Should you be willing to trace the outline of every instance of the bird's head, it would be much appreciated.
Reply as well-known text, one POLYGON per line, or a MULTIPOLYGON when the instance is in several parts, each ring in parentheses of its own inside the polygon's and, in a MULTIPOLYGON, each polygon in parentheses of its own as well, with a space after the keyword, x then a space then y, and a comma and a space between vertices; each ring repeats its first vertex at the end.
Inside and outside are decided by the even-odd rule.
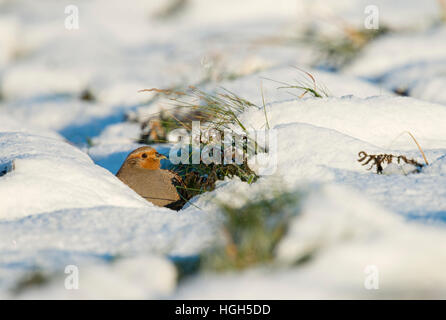
POLYGON ((139 168, 151 170, 156 170, 160 168, 160 159, 166 159, 165 155, 160 154, 152 147, 145 146, 137 149, 131 152, 125 160, 125 164, 130 165, 128 166, 139 168))

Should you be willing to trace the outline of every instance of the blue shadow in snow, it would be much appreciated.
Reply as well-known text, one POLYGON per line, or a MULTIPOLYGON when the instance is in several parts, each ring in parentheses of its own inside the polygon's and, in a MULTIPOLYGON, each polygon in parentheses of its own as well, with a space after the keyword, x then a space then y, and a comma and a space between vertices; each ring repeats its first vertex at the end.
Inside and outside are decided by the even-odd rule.
POLYGON ((89 138, 93 138, 99 135, 107 126, 125 121, 125 115, 124 110, 120 110, 116 113, 105 117, 99 118, 92 118, 87 122, 79 124, 70 125, 58 131, 59 135, 60 134, 69 141, 77 145, 86 145, 89 138))
POLYGON ((446 211, 440 211, 442 210, 438 211, 434 211, 428 212, 424 214, 421 214, 417 212, 412 212, 404 213, 403 215, 407 220, 412 221, 420 222, 432 225, 441 225, 446 228, 446 211))

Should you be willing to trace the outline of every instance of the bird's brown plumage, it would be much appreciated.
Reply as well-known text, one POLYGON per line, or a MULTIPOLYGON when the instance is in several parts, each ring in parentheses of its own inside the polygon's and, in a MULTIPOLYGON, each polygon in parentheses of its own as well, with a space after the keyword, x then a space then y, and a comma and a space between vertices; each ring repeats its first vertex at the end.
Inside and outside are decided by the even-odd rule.
POLYGON ((164 170, 160 168, 160 160, 165 158, 165 156, 158 154, 154 148, 145 146, 132 151, 127 157, 116 176, 141 196, 147 200, 158 206, 169 207, 173 209, 178 209, 179 204, 184 203, 177 190, 177 186, 182 186, 182 179, 175 173, 168 170, 164 170))

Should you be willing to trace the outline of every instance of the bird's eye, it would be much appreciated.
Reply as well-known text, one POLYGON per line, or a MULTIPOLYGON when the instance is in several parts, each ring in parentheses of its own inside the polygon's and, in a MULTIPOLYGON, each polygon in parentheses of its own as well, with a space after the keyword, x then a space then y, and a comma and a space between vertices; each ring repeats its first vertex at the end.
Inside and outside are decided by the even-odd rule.
POLYGON ((145 153, 143 153, 142 156, 142 158, 147 158, 147 154, 145 153))

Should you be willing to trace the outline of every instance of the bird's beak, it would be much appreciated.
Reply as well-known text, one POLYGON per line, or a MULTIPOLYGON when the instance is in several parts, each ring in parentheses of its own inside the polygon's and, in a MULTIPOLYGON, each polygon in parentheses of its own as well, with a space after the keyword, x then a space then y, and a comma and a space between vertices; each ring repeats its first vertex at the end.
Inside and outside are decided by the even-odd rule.
POLYGON ((161 154, 156 153, 158 154, 156 154, 157 159, 161 159, 159 160, 163 159, 167 159, 167 157, 161 154))

